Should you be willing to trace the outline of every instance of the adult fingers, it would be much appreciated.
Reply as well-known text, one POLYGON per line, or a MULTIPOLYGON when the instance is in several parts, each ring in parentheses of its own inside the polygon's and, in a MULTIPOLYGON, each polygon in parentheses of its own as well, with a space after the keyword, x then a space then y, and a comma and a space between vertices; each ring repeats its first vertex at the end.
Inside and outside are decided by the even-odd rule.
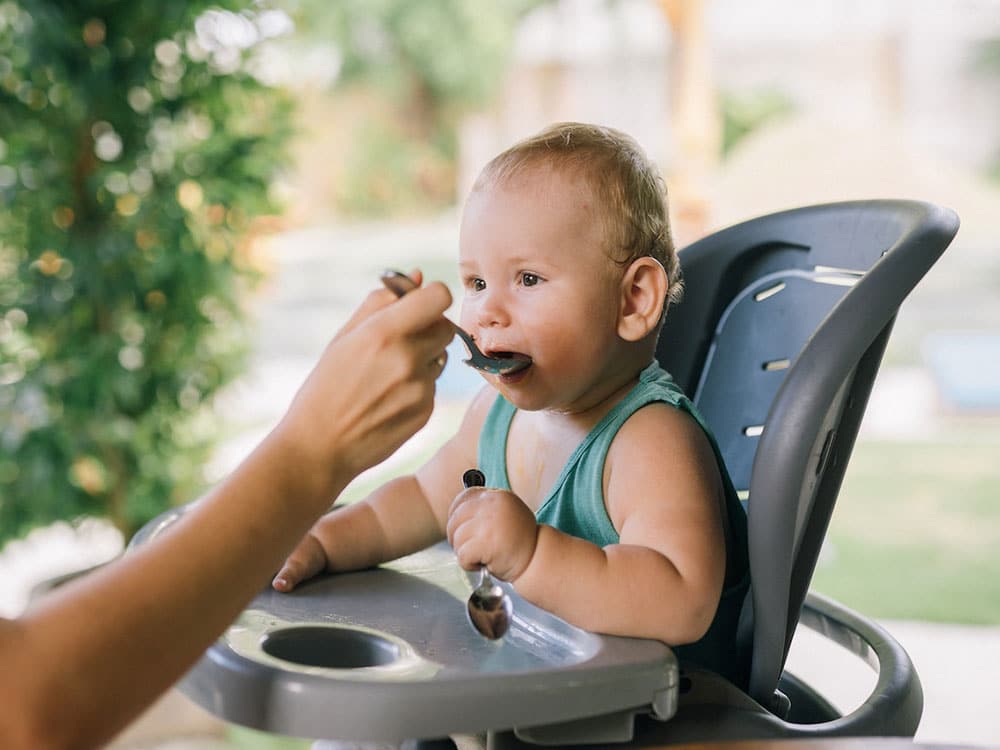
MULTIPOLYGON (((381 287, 370 292, 338 332, 335 339, 352 330, 358 325, 368 319, 374 313, 396 302, 399 298, 388 289, 381 287)), ((408 274, 418 288, 424 280, 421 269, 412 269, 408 274)))
POLYGON ((335 463, 338 470, 350 477, 384 459, 427 422, 433 408, 436 380, 447 360, 442 356, 454 330, 441 314, 450 302, 450 295, 442 283, 410 292, 399 300, 387 290, 371 293, 352 318, 354 327, 330 344, 297 395, 282 424, 284 434, 301 447, 295 452, 321 465, 335 463))
MULTIPOLYGON (((447 346, 454 336, 454 326, 442 314, 450 303, 450 294, 445 286, 439 282, 409 293, 394 303, 378 310, 352 331, 352 335, 359 336, 365 348, 373 352, 395 352, 393 356, 405 369, 398 374, 408 378, 415 376, 418 380, 431 375, 431 380, 440 375, 441 368, 432 372, 428 370, 427 365, 433 363, 440 365, 446 360, 441 360, 447 346)), ((364 305, 358 316, 364 314, 364 305)), ((395 300, 395 296, 386 291, 395 300)))
MULTIPOLYGON (((390 326, 405 333, 412 334, 426 329, 441 318, 450 305, 452 300, 450 292, 442 282, 437 281, 415 290, 398 299, 398 302, 381 311, 379 317, 384 318, 390 326)), ((450 324, 452 335, 454 335, 454 326, 450 324)), ((396 298, 391 292, 387 292, 391 297, 396 298)))
POLYGON ((446 367, 448 360, 448 354, 446 349, 432 361, 431 366, 433 367, 435 380, 441 375, 446 367))
POLYGON ((392 304, 397 298, 388 290, 383 288, 372 290, 355 310, 349 319, 338 331, 333 340, 340 338, 351 331, 371 317, 376 312, 392 304))

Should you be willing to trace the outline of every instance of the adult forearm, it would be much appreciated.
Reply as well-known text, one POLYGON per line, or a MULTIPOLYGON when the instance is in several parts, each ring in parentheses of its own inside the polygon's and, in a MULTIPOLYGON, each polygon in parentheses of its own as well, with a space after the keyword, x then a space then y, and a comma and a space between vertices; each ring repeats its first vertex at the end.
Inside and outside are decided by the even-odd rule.
POLYGON ((277 428, 228 479, 170 528, 126 558, 59 589, 17 622, 0 621, 0 748, 99 747, 185 672, 264 584, 319 515, 357 473, 383 460, 425 423, 431 412, 440 356, 453 334, 453 326, 441 317, 451 298, 443 284, 432 284, 397 302, 388 290, 370 295, 325 351, 277 428))
POLYGON ((5 672, 22 677, 12 693, 21 706, 20 719, 28 725, 26 734, 43 747, 95 747, 108 739, 178 679, 235 617, 260 588, 312 521, 350 477, 328 473, 322 482, 312 473, 298 470, 277 437, 270 438, 236 472, 156 539, 122 560, 58 590, 25 616, 18 627, 20 648, 10 656, 20 662, 18 669, 5 660, 5 672))

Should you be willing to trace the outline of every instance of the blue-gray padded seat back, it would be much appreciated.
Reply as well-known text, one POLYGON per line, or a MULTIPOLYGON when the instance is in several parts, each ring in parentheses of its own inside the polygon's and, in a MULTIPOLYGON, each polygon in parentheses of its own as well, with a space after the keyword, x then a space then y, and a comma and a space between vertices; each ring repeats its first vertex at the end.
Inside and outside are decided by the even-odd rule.
POLYGON ((753 643, 749 695, 766 707, 780 712, 782 700, 774 695, 837 494, 898 307, 948 245, 959 227, 954 212, 930 204, 903 200, 873 200, 817 205, 764 216, 714 233, 679 251, 685 286, 684 300, 669 312, 657 348, 657 359, 695 400, 717 438, 737 489, 747 495, 751 588, 745 637, 753 643))
POLYGON ((821 272, 793 269, 768 274, 750 284, 737 295, 723 313, 716 328, 693 399, 712 429, 724 456, 734 485, 744 498, 748 497, 753 462, 758 442, 770 407, 787 370, 818 326, 858 277, 854 274, 839 272, 821 272))

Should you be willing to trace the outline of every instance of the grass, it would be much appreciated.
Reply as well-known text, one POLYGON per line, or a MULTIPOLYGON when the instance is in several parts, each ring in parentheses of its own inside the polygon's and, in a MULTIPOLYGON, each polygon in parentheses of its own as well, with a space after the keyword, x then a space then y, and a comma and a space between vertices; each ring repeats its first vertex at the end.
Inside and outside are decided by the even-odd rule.
POLYGON ((996 468, 1000 447, 1000 431, 988 422, 917 442, 859 440, 854 452, 811 587, 871 617, 976 624, 1000 624, 1000 468, 996 468))
POLYGON ((308 750, 313 745, 312 741, 262 732, 235 725, 228 725, 226 731, 226 741, 241 750, 308 750))

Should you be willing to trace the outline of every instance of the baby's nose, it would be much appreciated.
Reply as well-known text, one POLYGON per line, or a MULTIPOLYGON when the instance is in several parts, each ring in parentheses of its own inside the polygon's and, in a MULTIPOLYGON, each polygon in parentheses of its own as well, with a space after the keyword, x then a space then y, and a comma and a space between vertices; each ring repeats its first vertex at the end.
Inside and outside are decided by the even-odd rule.
POLYGON ((510 320, 507 303, 501 292, 487 292, 480 299, 477 314, 477 322, 480 327, 484 328, 509 325, 510 320))

